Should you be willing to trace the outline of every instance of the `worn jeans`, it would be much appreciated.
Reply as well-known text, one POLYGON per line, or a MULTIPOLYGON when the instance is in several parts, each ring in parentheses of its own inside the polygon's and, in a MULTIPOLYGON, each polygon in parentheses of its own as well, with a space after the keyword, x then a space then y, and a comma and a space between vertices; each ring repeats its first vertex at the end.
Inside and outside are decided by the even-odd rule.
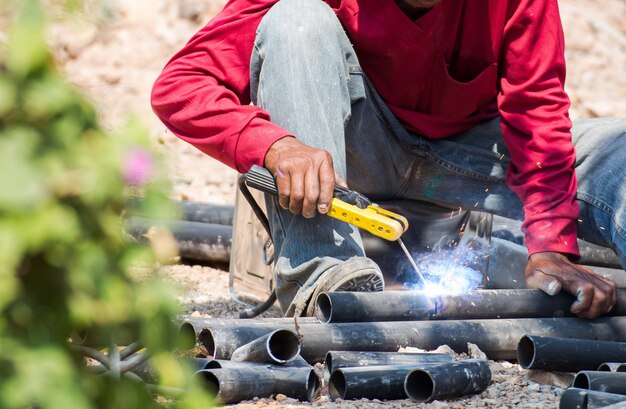
MULTIPOLYGON (((282 126, 305 144, 330 152, 337 173, 346 179, 350 188, 366 195, 375 201, 410 199, 430 202, 452 209, 477 209, 520 220, 524 217, 520 200, 505 184, 505 175, 509 162, 509 154, 503 142, 499 118, 487 121, 466 132, 444 139, 432 140, 407 131, 384 103, 364 74, 348 38, 333 11, 322 0, 281 0, 268 12, 259 25, 251 61, 251 94, 253 102, 269 112, 273 122, 282 126)), ((588 241, 614 249, 620 258, 622 266, 626 264, 626 121, 601 119, 574 122, 573 139, 577 152, 576 171, 579 183, 577 197, 581 212, 578 228, 579 236, 588 241)), ((275 247, 276 291, 284 312, 298 292, 313 285, 322 272, 351 257, 365 255, 358 228, 322 215, 308 220, 280 208, 275 199, 268 198, 268 209, 275 247)))

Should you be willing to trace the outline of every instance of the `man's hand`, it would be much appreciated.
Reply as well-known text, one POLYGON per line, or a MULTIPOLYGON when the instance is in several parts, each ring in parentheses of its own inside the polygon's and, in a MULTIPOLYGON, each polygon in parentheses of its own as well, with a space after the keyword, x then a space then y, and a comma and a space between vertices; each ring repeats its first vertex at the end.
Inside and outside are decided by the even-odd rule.
POLYGON ((279 203, 281 207, 288 209, 295 214, 301 214, 308 219, 315 216, 316 210, 321 213, 326 213, 330 207, 337 176, 337 183, 344 184, 334 172, 332 157, 327 151, 315 149, 306 145, 292 137, 286 137, 275 142, 268 151, 264 160, 264 165, 276 178, 279 194, 279 203))
POLYGON ((572 304, 571 312, 581 317, 591 319, 610 311, 617 300, 616 290, 617 286, 614 282, 605 278, 582 266, 572 263, 565 255, 555 252, 534 253, 530 258, 525 273, 527 288, 539 288, 550 295, 554 295, 563 290, 576 296, 577 300, 572 304))

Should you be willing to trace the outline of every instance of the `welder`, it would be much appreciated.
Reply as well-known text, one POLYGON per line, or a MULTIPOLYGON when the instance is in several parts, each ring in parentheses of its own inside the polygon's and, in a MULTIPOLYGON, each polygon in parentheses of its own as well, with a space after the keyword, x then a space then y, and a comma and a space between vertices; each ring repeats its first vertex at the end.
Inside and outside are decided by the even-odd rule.
POLYGON ((520 220, 529 254, 525 284, 553 295, 563 290, 578 296, 571 310, 582 317, 593 318, 610 310, 616 301, 615 283, 576 263, 579 254, 577 237, 614 249, 626 267, 626 121, 601 119, 571 123, 568 114, 570 103, 564 90, 565 72, 563 31, 556 0, 232 0, 169 61, 154 85, 151 105, 170 131, 210 156, 243 173, 255 165, 266 167, 277 180, 279 194, 268 210, 275 250, 276 293, 285 315, 305 314, 311 300, 318 292, 335 290, 378 291, 385 288, 380 268, 365 255, 357 227, 326 216, 335 186, 344 184, 374 200, 397 199, 420 200, 453 209, 476 209, 520 220))

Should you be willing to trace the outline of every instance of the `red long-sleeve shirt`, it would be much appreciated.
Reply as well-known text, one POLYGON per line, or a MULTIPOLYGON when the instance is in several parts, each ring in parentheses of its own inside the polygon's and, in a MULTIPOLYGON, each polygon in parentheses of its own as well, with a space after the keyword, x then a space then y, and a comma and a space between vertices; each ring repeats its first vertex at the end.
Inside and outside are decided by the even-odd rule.
MULTIPOLYGON (((392 0, 325 0, 336 13, 354 46, 363 69, 383 99, 408 130, 430 138, 444 138, 469 129, 483 121, 501 115, 504 139, 512 157, 507 176, 507 184, 523 200, 525 216, 524 224, 529 252, 555 251, 577 255, 576 226, 578 208, 574 197, 577 185, 574 170, 575 153, 571 139, 568 98, 563 89, 565 74, 563 33, 556 0, 446 0, 415 21, 410 20, 392 0)), ((267 151, 272 144, 291 133, 272 123, 268 113, 250 104, 249 64, 257 26, 264 15, 277 0, 231 0, 220 13, 203 28, 169 61, 154 86, 152 94, 153 109, 171 131, 207 154, 244 173, 254 164, 262 165, 267 151)))

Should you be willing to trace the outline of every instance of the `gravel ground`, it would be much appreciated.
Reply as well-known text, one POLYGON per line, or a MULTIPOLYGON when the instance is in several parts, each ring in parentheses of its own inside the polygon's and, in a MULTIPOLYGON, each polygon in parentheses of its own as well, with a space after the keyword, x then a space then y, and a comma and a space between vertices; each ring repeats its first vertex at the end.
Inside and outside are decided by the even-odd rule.
MULTIPOLYGON (((173 199, 225 204, 233 204, 235 194, 235 172, 202 154, 169 133, 150 111, 149 96, 151 85, 165 63, 205 21, 223 6, 224 0, 135 0, 131 2, 108 0, 93 0, 87 10, 87 22, 60 14, 51 31, 50 38, 60 65, 70 81, 83 90, 97 105, 105 126, 115 128, 124 123, 130 111, 147 125, 152 138, 166 158, 173 185, 173 199)), ((561 0, 560 4, 566 32, 568 71, 567 90, 573 102, 571 113, 573 119, 592 117, 626 117, 626 19, 626 0, 561 0)), ((389 408, 415 407, 434 408, 540 408, 557 407, 558 396, 571 379, 571 375, 526 371, 509 362, 490 362, 493 378, 492 384, 483 394, 459 400, 417 405, 407 400, 384 402, 373 400, 330 402, 327 395, 308 405, 282 396, 237 404, 235 408, 285 407, 290 408, 313 407, 350 408, 376 407, 389 408)), ((241 307, 230 301, 227 289, 227 275, 224 270, 205 266, 176 265, 160 269, 162 274, 170 278, 182 288, 180 301, 186 313, 205 316, 234 317, 241 307)), ((279 309, 273 308, 264 316, 279 316, 279 309)))

